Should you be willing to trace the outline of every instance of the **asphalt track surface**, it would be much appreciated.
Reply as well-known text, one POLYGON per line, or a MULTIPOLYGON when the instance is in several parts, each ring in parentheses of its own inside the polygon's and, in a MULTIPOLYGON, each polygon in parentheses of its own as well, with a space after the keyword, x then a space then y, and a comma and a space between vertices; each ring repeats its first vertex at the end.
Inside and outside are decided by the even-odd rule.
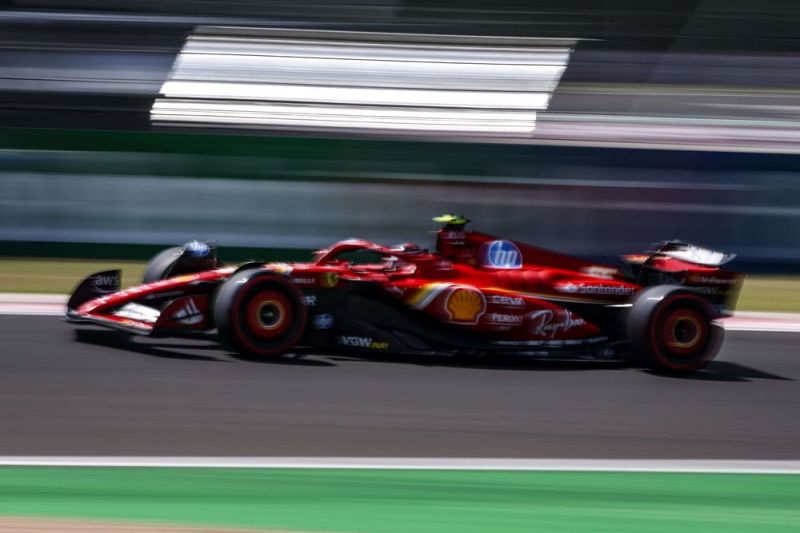
POLYGON ((682 378, 660 376, 643 370, 605 364, 507 363, 491 365, 436 359, 381 358, 369 359, 339 355, 317 355, 278 364, 237 360, 206 340, 131 339, 114 331, 87 330, 77 338, 74 327, 55 317, 0 316, 0 455, 285 456, 583 458, 800 459, 800 334, 729 332, 721 355, 708 371, 682 378))

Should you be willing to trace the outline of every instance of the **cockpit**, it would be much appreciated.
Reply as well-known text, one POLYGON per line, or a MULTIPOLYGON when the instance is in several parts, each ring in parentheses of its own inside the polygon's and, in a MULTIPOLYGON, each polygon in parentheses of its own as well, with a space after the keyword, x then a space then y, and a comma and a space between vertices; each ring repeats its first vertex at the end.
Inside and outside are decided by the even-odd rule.
POLYGON ((354 273, 380 273, 398 275, 412 275, 416 270, 416 265, 404 258, 409 255, 424 254, 425 250, 411 243, 406 243, 389 248, 365 240, 351 239, 352 240, 341 241, 328 248, 318 251, 313 260, 314 264, 320 265, 346 267, 354 273))

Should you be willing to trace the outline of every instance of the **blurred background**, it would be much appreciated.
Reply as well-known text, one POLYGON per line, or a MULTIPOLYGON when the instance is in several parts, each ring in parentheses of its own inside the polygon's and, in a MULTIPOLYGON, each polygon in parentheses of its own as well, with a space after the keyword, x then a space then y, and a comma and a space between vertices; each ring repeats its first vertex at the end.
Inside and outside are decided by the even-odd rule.
MULTIPOLYGON (((544 531, 799 531, 800 478, 793 476, 596 472, 466 472, 483 458, 562 458, 617 460, 610 469, 683 459, 695 473, 701 460, 729 460, 745 473, 747 460, 771 460, 776 471, 799 472, 798 315, 753 312, 800 312, 800 2, 794 0, 362 0, 0 0, 0 306, 24 316, 0 316, 0 453, 0 502, 0 531, 10 515, 63 516, 311 531, 427 532, 544 531), (162 248, 196 239, 217 241, 224 261, 308 259, 308 251, 354 235, 387 244, 410 241, 432 248, 432 216, 450 212, 467 215, 476 229, 603 261, 644 250, 654 241, 677 238, 739 255, 730 268, 749 273, 722 354, 707 370, 680 378, 608 365, 471 363, 324 355, 288 361, 233 360, 205 339, 121 340, 116 335, 77 335, 60 320, 65 295, 88 273, 122 267, 124 286, 140 282, 145 260, 162 248), (453 472, 260 469, 9 468, 18 455, 44 456, 179 457, 379 457, 466 458, 453 472)), ((57 528, 13 522, 13 531, 53 531, 57 528)))
POLYGON ((475 227, 564 251, 604 259, 645 248, 655 240, 678 238, 739 254, 739 269, 776 273, 797 271, 800 257, 800 187, 797 179, 800 60, 797 32, 800 5, 792 1, 704 0, 511 1, 354 0, 346 3, 323 1, 196 0, 105 2, 98 0, 17 0, 0 4, 0 245, 3 255, 145 258, 159 246, 200 238, 262 258, 278 252, 296 256, 344 237, 358 236, 388 243, 412 240, 429 246, 432 214, 460 212, 475 220, 475 227))

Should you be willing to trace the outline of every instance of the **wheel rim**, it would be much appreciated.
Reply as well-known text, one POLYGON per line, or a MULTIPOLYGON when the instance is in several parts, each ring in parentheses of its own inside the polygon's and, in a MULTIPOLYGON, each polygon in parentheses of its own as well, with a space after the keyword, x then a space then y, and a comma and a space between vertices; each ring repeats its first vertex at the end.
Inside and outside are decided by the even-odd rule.
POLYGON ((679 308, 671 311, 664 319, 661 329, 661 336, 663 344, 671 354, 680 357, 690 357, 702 352, 707 342, 709 332, 707 322, 699 312, 690 308, 679 308))
POLYGON ((267 340, 274 339, 285 333, 292 326, 293 314, 292 307, 287 297, 278 291, 261 291, 250 299, 246 311, 246 321, 250 333, 259 338, 267 340))

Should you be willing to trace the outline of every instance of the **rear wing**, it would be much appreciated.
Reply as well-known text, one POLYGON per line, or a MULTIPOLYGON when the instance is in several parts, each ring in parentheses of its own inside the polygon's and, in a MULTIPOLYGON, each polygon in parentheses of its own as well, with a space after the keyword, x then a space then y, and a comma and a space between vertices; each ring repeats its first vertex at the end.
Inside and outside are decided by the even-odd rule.
POLYGON ((629 265, 633 277, 641 286, 668 285, 682 285, 703 295, 722 317, 730 315, 735 308, 744 279, 744 274, 721 268, 734 259, 737 255, 713 250, 681 241, 661 241, 653 250, 641 253, 622 256, 623 260, 629 265))

